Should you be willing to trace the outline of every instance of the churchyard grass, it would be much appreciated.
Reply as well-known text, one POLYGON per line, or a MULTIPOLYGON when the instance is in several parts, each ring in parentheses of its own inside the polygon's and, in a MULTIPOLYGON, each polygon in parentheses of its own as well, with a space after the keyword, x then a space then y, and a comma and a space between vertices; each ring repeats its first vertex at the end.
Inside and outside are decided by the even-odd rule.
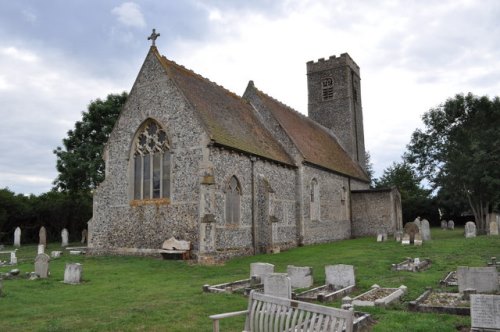
MULTIPOLYGON (((233 259, 222 265, 204 266, 181 261, 136 257, 111 257, 70 256, 66 252, 61 258, 50 261, 51 276, 47 279, 30 281, 26 279, 3 280, 3 295, 0 299, 1 331, 211 331, 211 322, 207 316, 213 314, 246 309, 247 299, 237 294, 215 294, 202 292, 202 286, 248 278, 250 262, 266 262, 275 264, 275 272, 286 272, 287 265, 314 267, 314 285, 322 285, 324 281, 324 266, 330 264, 350 264, 355 266, 357 287, 353 296, 368 290, 373 283, 385 287, 398 287, 403 284, 408 287, 408 293, 404 296, 403 301, 415 300, 429 286, 439 288, 438 282, 448 271, 455 270, 458 265, 485 266, 491 256, 500 257, 500 238, 484 236, 468 239, 463 238, 463 227, 451 231, 432 228, 432 241, 425 242, 422 247, 402 246, 391 238, 388 242, 377 243, 375 237, 363 238, 298 248, 277 254, 263 255, 233 259), (391 264, 403 261, 407 257, 431 258, 433 267, 423 272, 391 271, 391 264), (68 285, 63 283, 65 263, 78 262, 83 264, 83 283, 79 285, 68 285)), ((470 325, 470 317, 449 315, 414 313, 407 310, 404 302, 384 308, 362 308, 364 312, 369 312, 377 322, 372 331, 456 331, 457 327, 470 325)), ((36 254, 36 246, 25 245, 18 252, 19 268, 23 274, 34 270, 33 260, 36 254)), ((242 316, 221 321, 221 331, 241 331, 244 321, 242 316)), ((51 243, 45 251, 60 250, 59 244, 51 243)), ((0 272, 7 272, 13 267, 1 267, 0 272)), ((339 306, 339 300, 328 305, 339 306)))

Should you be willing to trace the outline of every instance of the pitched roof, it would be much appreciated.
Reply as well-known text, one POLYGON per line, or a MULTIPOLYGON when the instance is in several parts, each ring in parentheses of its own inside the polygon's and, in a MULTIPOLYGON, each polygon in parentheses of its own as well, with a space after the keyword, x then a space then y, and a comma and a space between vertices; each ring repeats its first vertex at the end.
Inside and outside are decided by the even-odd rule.
POLYGON ((369 181, 368 177, 359 164, 351 158, 349 154, 345 151, 331 131, 305 116, 271 97, 259 90, 250 82, 247 89, 253 89, 254 94, 261 100, 262 104, 276 119, 295 145, 303 157, 305 162, 364 181, 369 181))
POLYGON ((172 79, 191 105, 197 112, 213 142, 237 150, 289 165, 295 165, 293 160, 260 121, 256 112, 249 102, 224 88, 160 55, 155 47, 151 47, 157 56, 168 75, 172 79))

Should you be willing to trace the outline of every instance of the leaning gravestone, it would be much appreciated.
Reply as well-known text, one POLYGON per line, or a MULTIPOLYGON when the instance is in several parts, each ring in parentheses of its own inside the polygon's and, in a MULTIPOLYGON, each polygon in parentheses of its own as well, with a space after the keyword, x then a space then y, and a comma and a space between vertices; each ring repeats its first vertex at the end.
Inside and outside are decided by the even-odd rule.
POLYGON ((68 240, 69 234, 67 229, 65 228, 64 228, 61 233, 61 237, 62 241, 61 246, 63 247, 67 247, 68 245, 68 240))
POLYGON ((82 236, 81 243, 84 244, 86 243, 88 239, 87 240, 88 234, 87 229, 83 229, 82 234, 82 236))
POLYGON ((422 236, 422 240, 424 241, 428 241, 431 240, 430 225, 428 220, 427 219, 423 219, 421 222, 420 232, 422 236))
POLYGON ((498 289, 498 273, 496 267, 469 267, 459 266, 457 269, 457 279, 459 291, 461 293, 468 289, 475 289, 479 293, 487 293, 496 292, 498 289))
POLYGON ((20 247, 21 245, 21 229, 18 227, 17 226, 14 232, 14 246, 16 247, 20 247))
POLYGON ((278 297, 291 299, 291 283, 290 279, 287 274, 281 273, 273 273, 268 275, 264 279, 264 294, 266 294, 278 297))
POLYGON ((495 221, 491 221, 489 224, 489 235, 499 235, 498 228, 498 223, 495 221))
POLYGON ((81 283, 82 278, 82 274, 83 268, 81 264, 77 263, 67 263, 66 266, 64 274, 64 283, 71 284, 77 284, 81 283))
POLYGON ((335 289, 339 288, 343 288, 355 285, 355 273, 353 265, 338 264, 336 265, 331 265, 325 266, 326 284, 328 285, 332 285, 335 289))
POLYGON ((454 230, 454 227, 455 225, 453 220, 449 220, 447 224, 447 228, 451 230, 454 230))
POLYGON ((44 226, 43 225, 40 229, 39 234, 39 244, 47 245, 47 239, 46 230, 44 226))
POLYGON ((36 274, 41 278, 47 278, 49 273, 49 264, 50 258, 47 254, 43 253, 36 255, 35 262, 35 274, 36 274))
POLYGON ((465 224, 465 238, 471 238, 476 237, 476 232, 477 234, 475 222, 469 221, 465 224))
POLYGON ((291 265, 287 265, 287 274, 290 279, 292 289, 293 288, 310 288, 313 284, 313 274, 312 276, 313 271, 311 267, 299 267, 291 265))
POLYGON ((444 220, 442 220, 441 223, 441 229, 445 230, 449 228, 448 223, 444 220))
POLYGON ((491 295, 475 294, 471 294, 470 298, 471 312, 471 327, 473 331, 486 329, 489 331, 496 331, 500 330, 500 295, 491 295))
POLYGON ((274 268, 275 266, 273 264, 256 262, 257 263, 251 263, 250 266, 250 279, 254 276, 259 277, 262 283, 264 281, 264 277, 269 274, 274 273, 274 268))
POLYGON ((415 234, 419 233, 419 227, 413 222, 409 222, 404 225, 404 233, 409 235, 410 239, 410 244, 414 242, 415 234))

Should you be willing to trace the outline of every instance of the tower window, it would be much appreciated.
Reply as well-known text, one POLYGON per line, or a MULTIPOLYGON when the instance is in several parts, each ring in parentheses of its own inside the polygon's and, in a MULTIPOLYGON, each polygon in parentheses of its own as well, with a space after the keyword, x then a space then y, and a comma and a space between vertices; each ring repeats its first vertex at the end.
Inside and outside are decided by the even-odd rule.
POLYGON ((333 79, 331 78, 326 78, 322 80, 322 96, 323 100, 328 100, 333 99, 333 79))

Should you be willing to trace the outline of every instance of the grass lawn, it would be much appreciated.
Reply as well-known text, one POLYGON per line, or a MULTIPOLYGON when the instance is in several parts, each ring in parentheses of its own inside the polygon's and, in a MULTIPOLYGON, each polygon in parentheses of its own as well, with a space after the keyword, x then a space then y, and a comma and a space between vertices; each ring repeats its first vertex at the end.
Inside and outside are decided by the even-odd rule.
MULTIPOLYGON (((473 239, 465 239, 461 228, 449 232, 434 228, 432 232, 432 241, 426 242, 422 247, 402 246, 393 240, 383 243, 377 243, 374 237, 349 240, 326 244, 302 247, 277 254, 261 255, 234 259, 217 266, 203 266, 185 262, 141 257, 93 257, 65 255, 50 262, 51 276, 47 279, 34 280, 20 279, 3 281, 3 294, 0 298, 0 331, 211 331, 211 322, 208 315, 246 309, 247 299, 240 295, 202 293, 202 286, 248 278, 250 262, 266 262, 275 264, 275 272, 286 272, 287 265, 313 266, 315 285, 324 285, 324 266, 330 264, 353 264, 356 270, 357 295, 367 290, 375 283, 383 287, 397 287, 403 284, 409 288, 403 303, 385 309, 365 307, 360 310, 370 313, 377 322, 372 331, 456 331, 461 326, 470 326, 470 318, 451 315, 409 313, 404 302, 415 300, 429 285, 437 289, 439 280, 448 272, 460 265, 475 266, 485 266, 492 256, 500 257, 500 237, 481 236, 473 239), (431 258, 433 267, 423 272, 417 273, 390 270, 391 264, 403 261, 407 257, 431 258), (62 282, 67 262, 83 263, 83 283, 79 285, 67 285, 62 282)), ((34 271, 34 259, 37 249, 35 245, 25 245, 18 252, 19 268, 22 273, 34 271)), ((221 321, 221 331, 241 331, 244 320, 242 316, 221 321)), ((58 244, 52 243, 45 251, 60 250, 58 244)), ((1 267, 0 272, 7 272, 13 267, 1 267)), ((1 260, 10 260, 6 254, 1 260)), ((339 301, 329 305, 339 306, 339 301)))

